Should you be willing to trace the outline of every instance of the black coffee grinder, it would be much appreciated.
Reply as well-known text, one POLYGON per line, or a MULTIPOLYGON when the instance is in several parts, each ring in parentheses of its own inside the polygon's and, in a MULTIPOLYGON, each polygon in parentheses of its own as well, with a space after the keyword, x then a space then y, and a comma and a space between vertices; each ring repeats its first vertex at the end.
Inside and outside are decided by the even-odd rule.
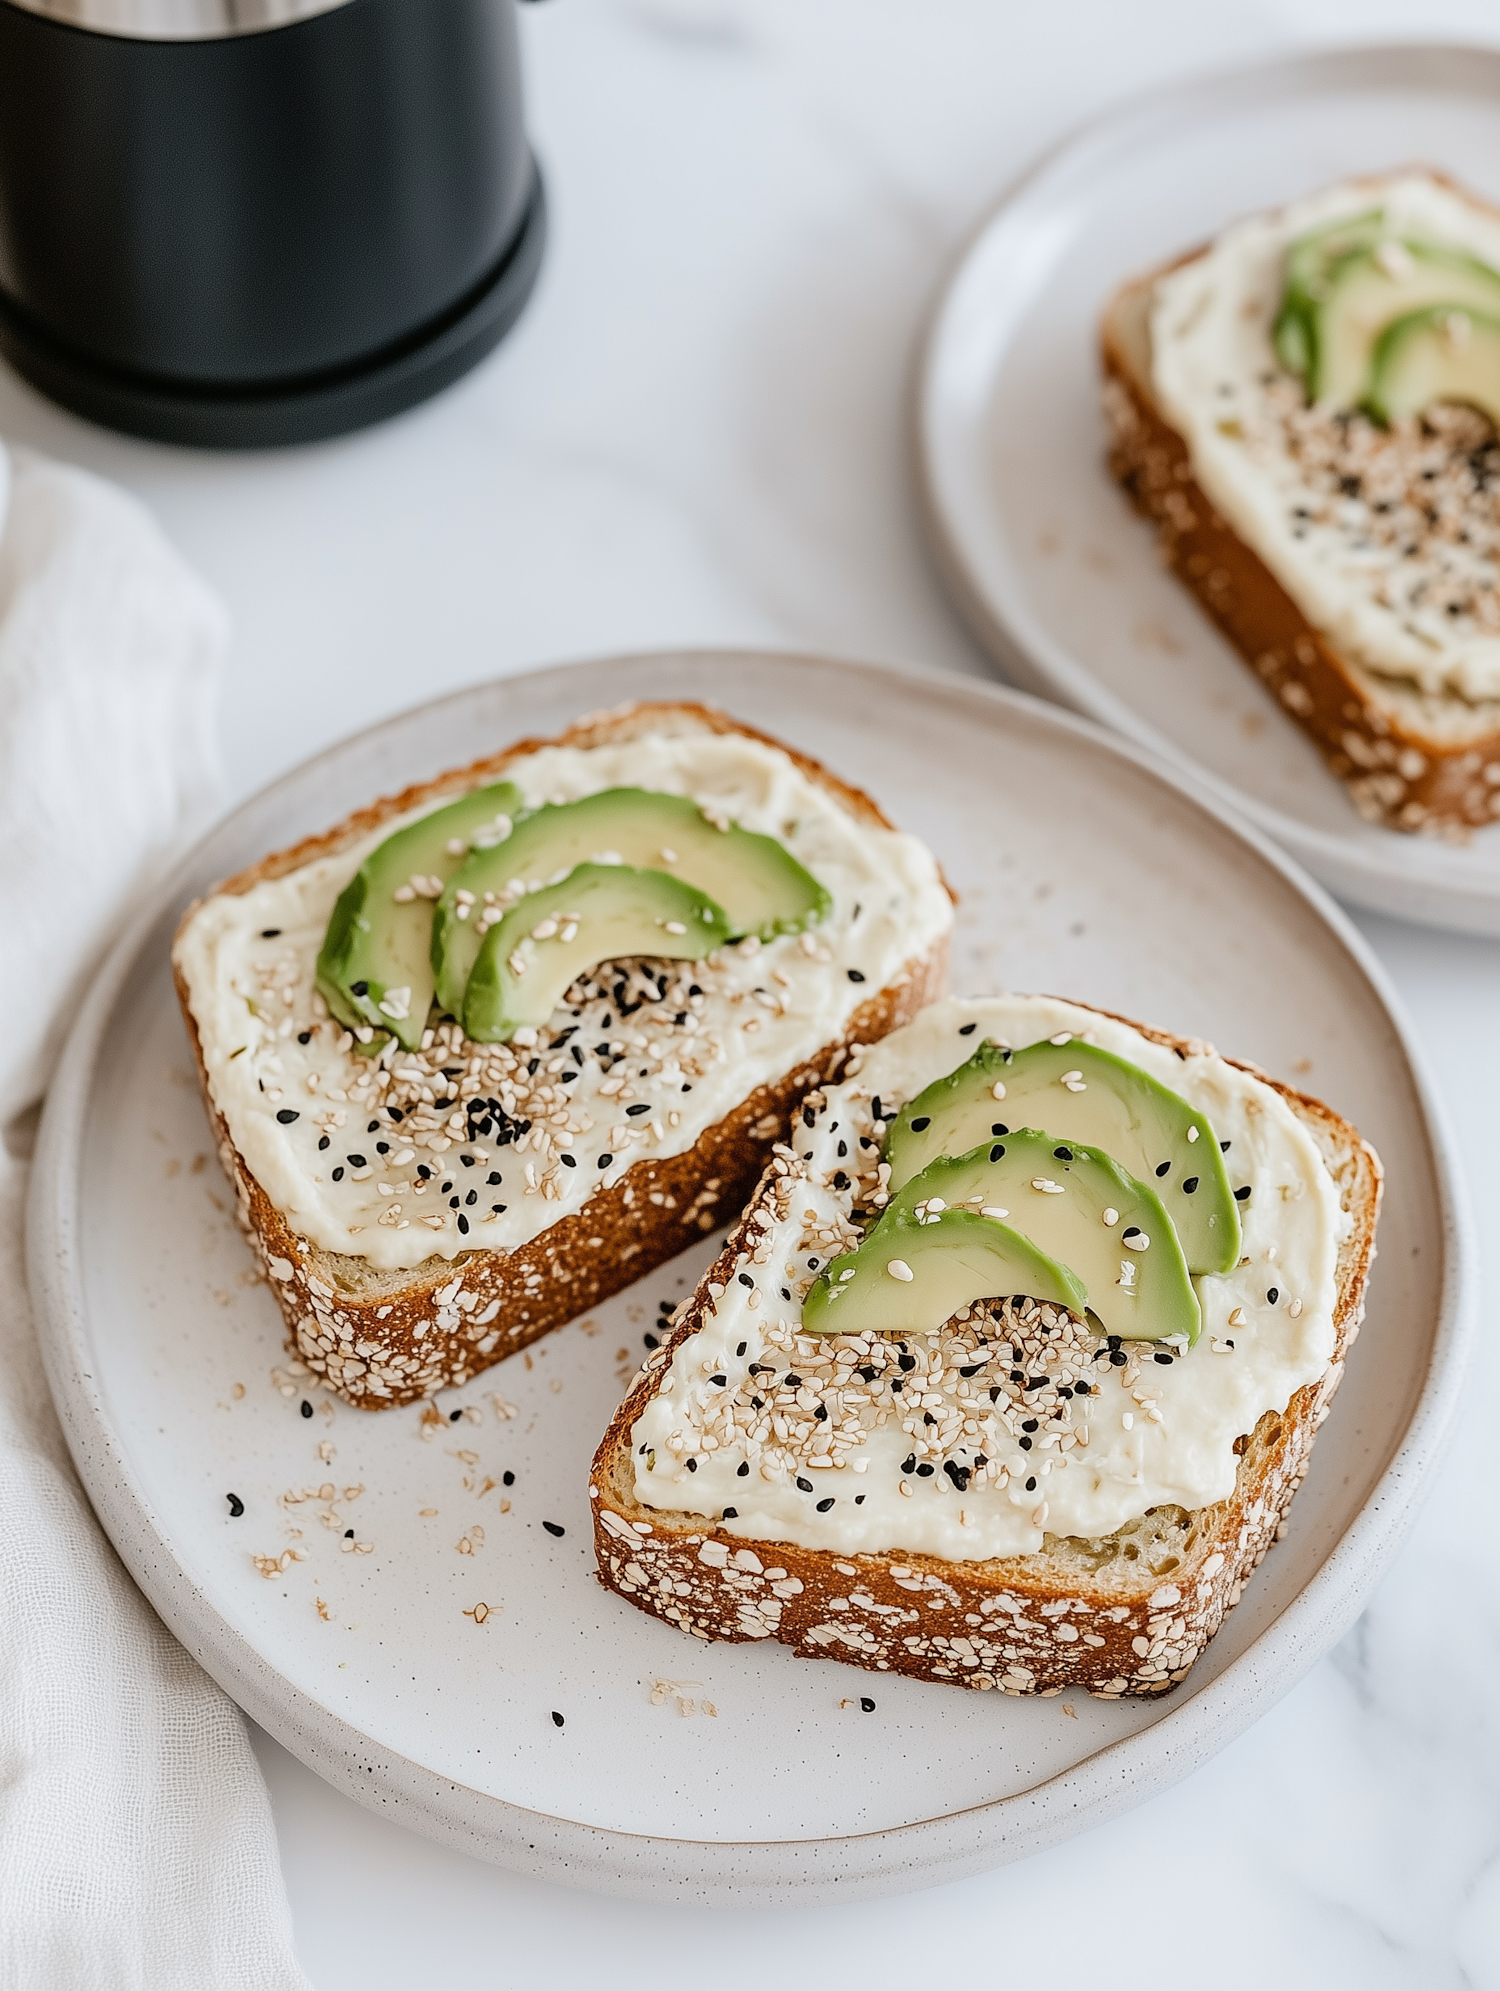
POLYGON ((214 448, 264 447, 332 436, 397 413, 457 379, 505 334, 525 304, 541 263, 546 210, 523 122, 515 0, 0 0, 0 352, 43 393, 93 420, 140 436, 214 448))

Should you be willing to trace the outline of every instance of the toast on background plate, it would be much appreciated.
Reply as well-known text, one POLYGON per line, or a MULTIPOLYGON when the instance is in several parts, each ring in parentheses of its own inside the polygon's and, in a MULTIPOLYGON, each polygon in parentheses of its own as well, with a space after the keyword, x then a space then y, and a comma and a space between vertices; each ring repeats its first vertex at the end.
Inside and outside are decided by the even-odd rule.
POLYGON ((1500 814, 1500 211, 1425 168, 1354 180, 1230 227, 1209 246, 1124 285, 1104 312, 1102 346, 1111 469, 1158 531, 1163 557, 1284 708, 1311 737, 1365 819, 1393 829, 1459 839, 1500 814))
POLYGON ((174 974, 223 1162, 302 1364, 351 1403, 368 1409, 410 1402, 467 1379, 612 1294, 737 1214, 804 1092, 837 1076, 849 1054, 912 1016, 945 985, 953 901, 931 854, 862 795, 811 760, 713 710, 690 704, 642 704, 585 717, 555 740, 532 739, 384 800, 221 884, 184 914, 173 949, 174 974))
POLYGON ((848 1063, 841 1081, 812 1094, 726 1245, 618 1410, 595 1458, 591 1484, 600 1579, 635 1605, 702 1639, 780 1639, 799 1654, 1012 1694, 1158 1695, 1184 1678, 1281 1527, 1361 1321, 1382 1183, 1378 1157, 1334 1111, 1196 1043, 1047 996, 943 1000, 848 1063))

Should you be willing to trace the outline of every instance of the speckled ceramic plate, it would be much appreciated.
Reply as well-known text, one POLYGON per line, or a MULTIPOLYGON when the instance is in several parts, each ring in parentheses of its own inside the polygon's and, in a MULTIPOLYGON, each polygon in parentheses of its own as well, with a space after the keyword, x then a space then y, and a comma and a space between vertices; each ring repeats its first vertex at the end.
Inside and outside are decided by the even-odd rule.
POLYGON ((805 658, 722 654, 642 657, 560 668, 480 687, 381 725, 286 776, 221 824, 185 863, 103 971, 76 1024, 43 1121, 31 1215, 31 1272, 52 1384, 85 1485, 124 1560, 164 1619, 234 1697, 286 1746, 352 1796, 460 1848, 534 1873, 625 1893, 720 1902, 886 1893, 990 1866, 1059 1840, 1183 1775, 1251 1721, 1350 1623, 1402 1531, 1453 1408, 1466 1338, 1467 1253, 1429 1097, 1378 971, 1343 919, 1279 855, 1128 748, 1049 706, 981 684, 805 658), (422 1410, 359 1414, 285 1372, 279 1316, 232 1221, 168 976, 168 943, 181 906, 212 881, 383 793, 527 733, 556 731, 586 709, 639 695, 703 697, 749 717, 856 779, 934 847, 962 897, 954 985, 1051 989, 1216 1042, 1323 1093, 1376 1141, 1391 1170, 1370 1318, 1283 1543, 1185 1687, 1164 1703, 1024 1702, 798 1660, 776 1645, 704 1646, 642 1615, 593 1580, 585 1468, 663 1298, 679 1297, 714 1247, 662 1270, 579 1323, 422 1410))
POLYGON ((1195 771, 1340 894, 1361 905, 1434 924, 1500 936, 1500 824, 1477 834, 1465 848, 1365 825, 1312 746, 1156 557, 1152 529, 1137 517, 1105 470, 1096 336, 1102 307, 1121 281, 1213 236, 1231 220, 1357 173, 1430 160, 1492 199, 1500 196, 1500 50, 1403 45, 1300 56, 1172 85, 1108 115, 1053 152, 995 211, 968 247, 935 313, 919 384, 918 435, 927 514, 938 559, 977 634, 1014 678, 1195 771))

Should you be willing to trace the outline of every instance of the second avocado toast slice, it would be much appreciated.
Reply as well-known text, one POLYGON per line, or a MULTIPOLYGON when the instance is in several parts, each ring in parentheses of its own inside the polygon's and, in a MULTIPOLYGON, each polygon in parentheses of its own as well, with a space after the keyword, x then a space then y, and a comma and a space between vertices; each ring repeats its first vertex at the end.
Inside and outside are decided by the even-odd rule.
MULTIPOLYGON (((1360 1321, 1380 1196, 1379 1160, 1335 1112, 1203 1047, 1048 997, 941 1001, 862 1056, 841 1082, 810 1099, 792 1146, 780 1148, 737 1230, 619 1410, 594 1460, 595 1548, 602 1580, 632 1603, 701 1638, 780 1639, 799 1653, 978 1688, 1028 1695, 1079 1685, 1103 1697, 1164 1692, 1183 1678, 1277 1534, 1360 1321), (1104 1048, 1174 1089, 1222 1143, 1244 1230, 1235 1266, 1195 1281, 1203 1328, 1195 1341, 1166 1306, 1136 1339, 1106 1331, 1075 1303, 1004 1290, 963 1302, 948 1320, 839 1324, 838 1300, 814 1306, 861 1252, 876 1252, 892 1291, 908 1284, 880 1239, 989 1225, 998 1240, 1030 1222, 1023 1203, 933 1208, 933 1192, 892 1196, 885 1137, 904 1105, 949 1072, 981 1036, 1016 1049, 1048 1039, 1104 1048)), ((987 1163, 976 1154, 929 1166, 965 1188, 987 1163)), ((1108 1204, 1075 1216, 1114 1237, 1120 1211, 1108 1204)), ((1047 1266, 1073 1280, 1060 1230, 1047 1266)))

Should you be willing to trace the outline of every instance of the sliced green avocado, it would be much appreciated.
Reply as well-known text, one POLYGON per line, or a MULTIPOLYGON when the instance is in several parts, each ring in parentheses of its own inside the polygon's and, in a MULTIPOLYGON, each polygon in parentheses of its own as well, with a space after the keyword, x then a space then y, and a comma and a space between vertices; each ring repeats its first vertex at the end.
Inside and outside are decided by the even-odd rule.
POLYGON ((919 1206, 962 1207, 992 1211, 1049 1256, 1068 1266, 1085 1287, 1090 1309, 1107 1333, 1138 1339, 1160 1339, 1180 1334, 1196 1342, 1201 1322, 1198 1300, 1173 1223, 1157 1194, 1102 1150, 1033 1129, 1024 1129, 1003 1139, 983 1142, 965 1154, 936 1160, 905 1184, 869 1235, 872 1242, 886 1224, 915 1218, 919 1206))
POLYGON ((920 1093, 898 1115, 884 1146, 892 1195, 939 1156, 966 1153, 986 1136, 1003 1137, 1014 1125, 1040 1121, 1064 1140, 1079 1140, 1109 1155, 1130 1175, 1153 1185, 1166 1204, 1189 1269, 1195 1274, 1229 1272, 1239 1260, 1241 1245, 1239 1214, 1210 1121, 1175 1092, 1126 1059, 1075 1038, 1061 1045, 1043 1040, 1013 1052, 987 1042, 964 1064, 920 1093))
POLYGON ((727 916, 730 940, 753 934, 765 939, 800 930, 823 919, 831 908, 830 894, 775 838, 734 827, 718 828, 693 799, 636 788, 615 788, 566 805, 543 805, 521 819, 505 841, 473 856, 450 878, 433 924, 433 957, 439 1001, 455 1016, 461 1012, 464 987, 479 949, 473 923, 488 894, 507 895, 517 882, 529 888, 555 881, 581 863, 608 860, 635 868, 663 870, 711 897, 727 916))
POLYGON ((544 1025, 576 976, 604 961, 636 956, 699 960, 727 941, 729 924, 721 907, 694 887, 661 871, 588 863, 577 865, 563 881, 528 895, 484 934, 467 986, 462 1015, 465 1034, 476 1042, 506 1041, 522 1025, 544 1025))
POLYGON ((802 1329, 810 1333, 914 1335, 935 1332, 960 1309, 979 1299, 1025 1295, 1083 1314, 1087 1296, 1078 1278, 1007 1223, 955 1209, 923 1224, 910 1216, 879 1225, 855 1251, 833 1260, 810 1289, 803 1304, 802 1329))
POLYGON ((1384 329, 1374 346, 1368 400, 1371 414, 1384 423, 1418 413, 1438 401, 1462 402, 1476 407, 1500 426, 1500 318, 1442 303, 1397 319, 1384 329))
POLYGON ((1310 399, 1339 409, 1363 403, 1371 383, 1373 354, 1379 337, 1391 323, 1438 305, 1453 311, 1500 315, 1500 273, 1463 251, 1419 240, 1402 240, 1351 253, 1332 266, 1327 279, 1328 296, 1314 317, 1313 362, 1307 376, 1310 399))
POLYGON ((1272 332, 1277 356, 1289 371, 1306 377, 1313 368, 1316 311, 1327 297, 1327 278, 1330 268, 1345 255, 1377 246, 1385 229, 1383 210, 1374 210, 1317 228, 1295 239, 1287 251, 1283 302, 1272 332))
POLYGON ((507 834, 523 796, 511 782, 478 788, 395 832, 369 854, 335 904, 317 962, 316 983, 334 1017, 351 1029, 369 1025, 394 1035, 406 1049, 417 1049, 427 1021, 435 984, 430 961, 434 890, 430 880, 440 885, 489 834, 497 839, 507 834), (414 879, 428 885, 426 890, 413 890, 414 879))

